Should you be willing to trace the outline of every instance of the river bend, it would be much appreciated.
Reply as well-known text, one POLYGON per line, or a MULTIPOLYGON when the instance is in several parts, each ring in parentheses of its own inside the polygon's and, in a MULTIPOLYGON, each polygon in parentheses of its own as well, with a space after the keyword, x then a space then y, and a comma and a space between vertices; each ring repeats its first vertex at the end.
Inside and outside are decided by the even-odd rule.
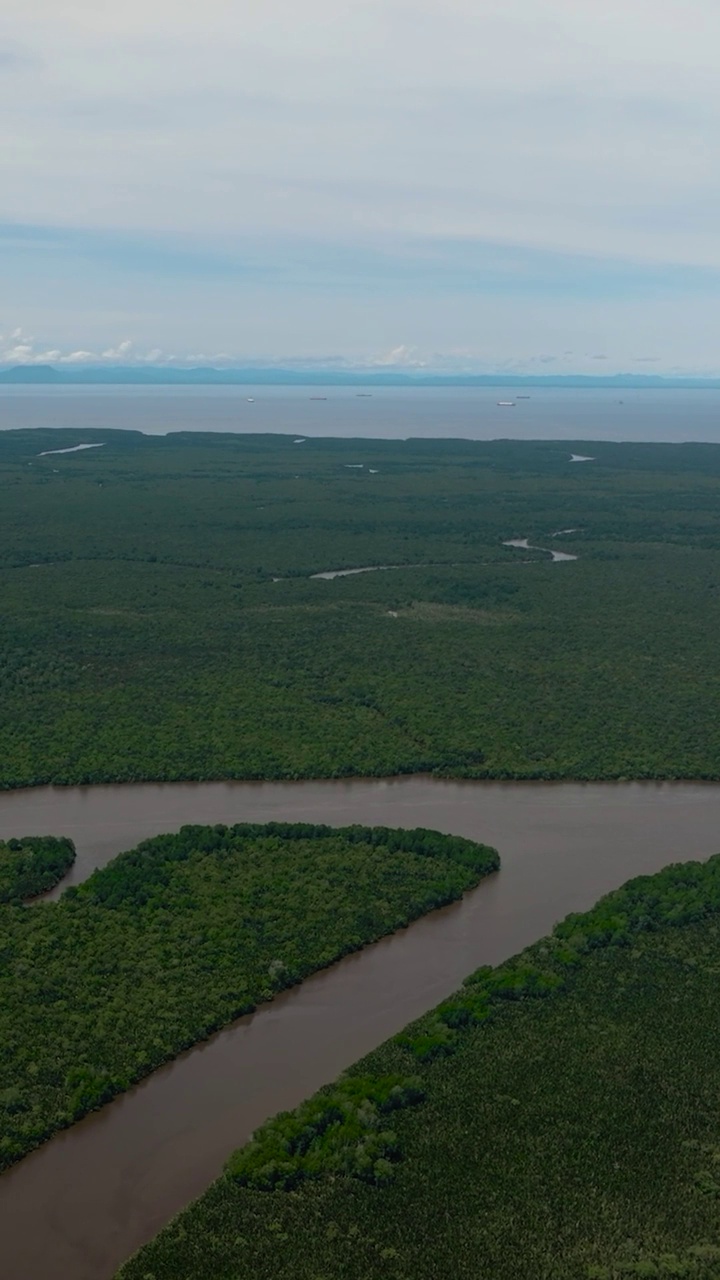
POLYGON ((44 788, 0 794, 0 836, 50 833, 72 837, 78 850, 77 862, 64 884, 76 882, 138 840, 188 823, 297 821, 435 828, 497 845, 503 869, 458 902, 332 966, 162 1068, 138 1086, 52 1140, 0 1177, 0 1228, 4 1275, 10 1280, 110 1280, 119 1264, 218 1174, 225 1159, 267 1116, 295 1105, 363 1054, 451 993, 481 963, 497 963, 539 937, 569 911, 589 908, 598 896, 636 874, 655 871, 672 861, 706 856, 720 849, 720 786, 712 784, 601 784, 452 782, 414 776, 402 779, 280 783, 147 784, 59 789, 44 788))

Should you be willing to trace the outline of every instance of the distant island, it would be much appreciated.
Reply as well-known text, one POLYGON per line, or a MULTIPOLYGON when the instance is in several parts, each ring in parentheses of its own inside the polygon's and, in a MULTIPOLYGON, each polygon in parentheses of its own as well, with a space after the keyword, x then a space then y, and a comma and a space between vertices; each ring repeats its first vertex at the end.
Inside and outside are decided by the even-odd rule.
POLYGON ((452 375, 381 370, 293 369, 274 367, 244 367, 220 369, 207 366, 188 368, 119 366, 82 366, 58 369, 52 365, 16 365, 0 372, 0 384, 61 385, 228 385, 375 387, 521 387, 625 390, 630 389, 720 389, 720 378, 670 378, 659 375, 637 375, 629 373, 602 376, 577 374, 559 375, 460 374, 452 375))

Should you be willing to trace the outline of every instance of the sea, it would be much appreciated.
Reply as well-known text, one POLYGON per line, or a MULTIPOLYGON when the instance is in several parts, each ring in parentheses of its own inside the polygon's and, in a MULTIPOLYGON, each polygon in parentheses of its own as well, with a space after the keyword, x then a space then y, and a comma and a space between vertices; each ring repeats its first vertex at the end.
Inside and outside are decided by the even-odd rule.
POLYGON ((383 439, 436 438, 659 442, 720 442, 720 389, 621 389, 522 388, 516 393, 506 387, 357 388, 292 386, 182 387, 98 386, 32 387, 9 384, 0 387, 0 429, 37 428, 130 429, 160 436, 174 431, 296 434, 302 436, 383 439))

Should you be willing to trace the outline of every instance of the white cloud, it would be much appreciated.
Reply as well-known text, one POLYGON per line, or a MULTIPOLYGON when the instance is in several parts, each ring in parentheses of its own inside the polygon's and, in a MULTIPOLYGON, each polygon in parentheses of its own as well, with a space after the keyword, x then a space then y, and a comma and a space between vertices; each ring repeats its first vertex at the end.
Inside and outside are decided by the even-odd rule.
POLYGON ((123 362, 128 360, 132 355, 133 344, 131 340, 124 340, 117 344, 117 346, 108 348, 102 352, 102 359, 112 361, 118 361, 123 362))
MULTIPOLYGON (((72 365, 83 365, 96 362, 98 358, 96 354, 90 351, 84 350, 77 350, 60 356, 57 363, 72 365)), ((41 362, 39 357, 37 362, 41 362)))
MULTIPOLYGON (((87 348, 69 349, 42 346, 28 340, 10 343, 0 335, 0 369, 21 365, 54 365, 58 367, 99 367, 120 364, 126 367, 185 368, 202 366, 220 369, 246 366, 258 368, 292 368, 319 371, 383 370, 454 375, 484 373, 531 374, 599 373, 596 362, 610 357, 589 354, 581 358, 569 351, 558 354, 534 353, 528 348, 531 329, 523 334, 519 349, 525 353, 508 357, 500 339, 495 346, 486 343, 477 347, 422 351, 405 343, 382 354, 304 356, 214 352, 196 352, 180 355, 168 353, 157 347, 149 350, 124 342, 97 353, 87 348), (114 355, 122 349, 127 353, 122 358, 114 355)), ((694 358, 690 348, 684 361, 674 362, 668 356, 614 357, 612 367, 600 370, 604 374, 615 371, 631 372, 634 366, 653 365, 651 372, 672 376, 720 377, 720 363, 713 352, 710 358, 694 358)))
POLYGON ((221 357, 208 356, 179 358, 156 347, 146 350, 138 347, 129 339, 122 340, 100 351, 94 351, 88 348, 65 349, 55 346, 46 346, 24 332, 21 327, 15 327, 6 339, 0 333, 0 366, 52 364, 62 366, 100 366, 104 364, 129 366, 138 365, 158 365, 187 364, 195 361, 211 365, 219 360, 229 362, 232 358, 225 355, 221 357))
POLYGON ((427 362, 419 357, 415 347, 402 344, 381 355, 376 357, 369 362, 380 367, 417 368, 422 368, 426 366, 427 362))
POLYGON ((7 336, 0 334, 0 365, 39 364, 56 362, 62 358, 61 350, 53 347, 46 350, 37 350, 34 338, 24 333, 21 327, 12 328, 7 336))

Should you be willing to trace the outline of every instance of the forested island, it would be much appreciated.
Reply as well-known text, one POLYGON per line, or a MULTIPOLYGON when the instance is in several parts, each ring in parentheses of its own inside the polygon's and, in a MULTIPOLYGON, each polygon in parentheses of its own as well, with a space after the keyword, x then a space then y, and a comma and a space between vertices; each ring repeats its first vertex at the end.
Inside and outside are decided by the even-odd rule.
POLYGON ((715 662, 720 615, 720 446, 561 442, 307 439, 180 433, 157 437, 99 429, 0 432, 0 467, 5 525, 0 561, 4 607, 0 625, 0 694, 5 712, 0 787, 136 780, 374 776, 424 771, 479 778, 720 778, 720 689, 715 662), (521 539, 579 557, 574 562, 552 563, 549 553, 502 545, 521 539), (315 574, 374 566, 390 568, 326 580, 315 574), (572 453, 594 459, 578 466, 572 453))
POLYGON ((674 865, 654 876, 639 878, 601 900, 591 912, 566 918, 550 935, 504 965, 472 974, 458 994, 376 1051, 298 1110, 270 1121, 229 1162, 224 1176, 120 1271, 118 1280, 273 1280, 344 1276, 351 1280, 435 1280, 439 1276, 501 1280, 619 1280, 623 1277, 685 1277, 714 1280, 720 1275, 718 1217, 720 1142, 720 1059, 716 1044, 720 1011, 720 860, 674 865))
MULTIPOLYGON (((13 1163, 56 1131, 104 1103, 168 1059, 317 970, 431 910, 454 900, 500 865, 495 849, 433 831, 272 823, 182 828, 178 834, 159 836, 118 857, 79 886, 69 887, 58 901, 28 907, 11 902, 0 908, 0 1168, 13 1163)), ((70 842, 47 840, 44 846, 66 849, 70 842)), ((34 842, 14 841, 21 851, 34 842)))

